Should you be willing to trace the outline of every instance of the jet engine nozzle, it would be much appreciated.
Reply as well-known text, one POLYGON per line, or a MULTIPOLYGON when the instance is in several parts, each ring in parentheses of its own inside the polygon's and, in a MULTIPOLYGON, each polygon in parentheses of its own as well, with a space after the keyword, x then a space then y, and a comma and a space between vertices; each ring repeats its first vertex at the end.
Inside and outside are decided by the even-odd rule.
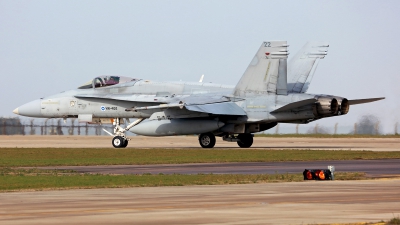
POLYGON ((333 116, 340 115, 344 115, 348 113, 349 111, 350 105, 348 99, 342 97, 334 96, 317 96, 317 102, 313 107, 313 113, 315 117, 320 118, 333 116))
POLYGON ((344 97, 341 101, 340 106, 340 114, 343 115, 347 114, 349 111, 349 106, 350 108, 349 101, 345 98, 344 97))
POLYGON ((322 98, 318 98, 318 100, 315 104, 313 108, 313 112, 314 116, 319 117, 323 117, 336 115, 338 113, 339 109, 339 104, 336 98, 320 97, 322 98))

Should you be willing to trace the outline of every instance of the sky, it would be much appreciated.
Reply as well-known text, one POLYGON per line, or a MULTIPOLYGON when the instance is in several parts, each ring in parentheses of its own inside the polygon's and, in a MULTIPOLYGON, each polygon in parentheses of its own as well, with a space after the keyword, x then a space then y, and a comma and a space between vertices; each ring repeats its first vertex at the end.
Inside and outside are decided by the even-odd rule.
POLYGON ((190 1, 117 1, 36 1, 0 0, 0 73, 1 81, 0 116, 16 116, 11 112, 19 106, 33 100, 75 88, 98 75, 118 75, 160 81, 198 81, 201 75, 205 74, 204 82, 220 83, 233 85, 237 83, 262 42, 268 40, 287 40, 292 57, 308 41, 328 41, 330 45, 327 57, 321 60, 309 89, 309 93, 337 95, 351 99, 386 97, 383 101, 367 104, 352 106, 348 115, 316 121, 320 126, 331 126, 336 123, 349 126, 358 121, 361 116, 371 114, 379 118, 384 132, 393 132, 394 123, 400 122, 399 84, 400 78, 398 74, 400 46, 400 1, 251 1, 212 1, 208 0, 190 1))

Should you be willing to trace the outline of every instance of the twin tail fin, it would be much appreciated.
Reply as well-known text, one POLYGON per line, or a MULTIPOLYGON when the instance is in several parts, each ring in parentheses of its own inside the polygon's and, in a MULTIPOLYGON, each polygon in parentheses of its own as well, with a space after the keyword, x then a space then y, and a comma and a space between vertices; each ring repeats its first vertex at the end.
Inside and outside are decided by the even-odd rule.
POLYGON ((267 41, 263 42, 238 83, 234 89, 234 96, 243 97, 257 95, 264 95, 270 93, 281 95, 287 95, 287 62, 288 52, 287 48, 288 46, 286 41, 267 41))

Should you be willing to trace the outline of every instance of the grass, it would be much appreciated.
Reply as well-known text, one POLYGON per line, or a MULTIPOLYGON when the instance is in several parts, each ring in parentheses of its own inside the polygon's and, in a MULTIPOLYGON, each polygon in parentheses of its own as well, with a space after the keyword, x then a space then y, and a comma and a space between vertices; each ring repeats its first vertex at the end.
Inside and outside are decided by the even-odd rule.
POLYGON ((50 166, 72 166, 95 165, 135 165, 158 164, 206 163, 246 162, 266 162, 289 161, 340 160, 373 159, 387 159, 400 158, 400 152, 383 152, 361 151, 327 150, 276 150, 254 149, 212 149, 208 150, 202 149, 125 149, 83 148, 79 149, 59 148, 0 148, 0 167, 27 167, 50 166))
POLYGON ((390 225, 400 225, 400 218, 399 217, 395 217, 393 218, 390 220, 389 220, 387 224, 390 225))
POLYGON ((400 134, 379 135, 359 134, 297 134, 293 133, 291 134, 257 134, 254 136, 259 137, 269 137, 280 138, 278 137, 285 138, 290 138, 288 137, 295 138, 301 138, 305 137, 310 138, 400 138, 400 134))
MULTIPOLYGON (((106 188, 129 187, 143 187, 166 186, 206 185, 240 184, 278 182, 296 182, 303 181, 303 174, 261 174, 257 175, 249 174, 208 174, 186 175, 177 174, 167 175, 162 174, 120 175, 81 174, 71 170, 52 170, 30 169, 0 168, 0 191, 31 190, 57 189, 88 188, 106 188)), ((365 173, 335 173, 335 180, 343 180, 366 179, 365 173)))
MULTIPOLYGON (((177 174, 167 175, 162 174, 120 175, 82 174, 69 170, 17 169, 11 167, 21 167, 85 165, 124 165, 135 164, 139 165, 150 164, 208 163, 239 162, 263 162, 286 161, 335 160, 377 159, 400 158, 400 152, 345 151, 286 150, 244 149, 134 149, 108 149, 84 148, 80 149, 58 148, 0 148, 0 191, 24 190, 29 189, 38 190, 49 189, 94 188, 167 186, 200 185, 233 184, 277 182, 290 182, 303 180, 302 174, 263 174, 259 175, 247 174, 208 174, 186 175, 177 174)), ((335 180, 349 180, 366 179, 364 173, 335 173, 335 180)))
POLYGON ((321 225, 400 225, 400 219, 399 217, 395 217, 386 222, 382 220, 382 221, 375 223, 377 222, 368 222, 350 223, 343 223, 337 224, 339 223, 331 224, 318 224, 321 225))

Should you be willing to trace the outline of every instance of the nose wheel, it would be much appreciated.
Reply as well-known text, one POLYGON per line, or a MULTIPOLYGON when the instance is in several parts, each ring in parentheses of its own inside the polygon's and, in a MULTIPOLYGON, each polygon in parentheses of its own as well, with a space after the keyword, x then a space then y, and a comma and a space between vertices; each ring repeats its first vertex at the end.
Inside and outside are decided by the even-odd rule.
POLYGON ((127 147, 128 144, 128 140, 120 136, 115 136, 112 141, 112 145, 116 148, 123 148, 127 147))
POLYGON ((103 130, 111 136, 113 136, 112 143, 112 145, 116 148, 123 148, 127 147, 129 141, 128 140, 125 135, 125 132, 129 130, 133 127, 138 124, 144 120, 144 118, 141 118, 128 125, 126 128, 122 128, 120 125, 120 119, 116 117, 113 123, 114 127, 114 134, 104 129, 103 130))

